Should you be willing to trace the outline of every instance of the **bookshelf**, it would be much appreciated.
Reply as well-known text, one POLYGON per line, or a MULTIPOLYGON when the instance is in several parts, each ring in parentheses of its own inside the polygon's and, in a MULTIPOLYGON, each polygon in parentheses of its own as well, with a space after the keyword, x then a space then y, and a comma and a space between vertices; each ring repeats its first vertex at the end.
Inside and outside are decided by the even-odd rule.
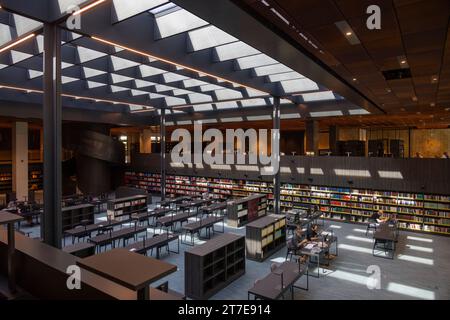
POLYGON ((227 224, 232 227, 240 227, 263 216, 265 216, 267 212, 267 195, 261 194, 252 194, 243 198, 237 199, 230 204, 227 209, 227 224))
POLYGON ((107 205, 107 215, 109 219, 115 219, 123 216, 130 215, 137 212, 141 210, 147 210, 147 195, 137 195, 133 196, 108 200, 107 205))
MULTIPOLYGON (((42 163, 30 163, 28 169, 29 180, 28 182, 29 186, 29 190, 43 190, 43 167, 42 163)), ((7 193, 12 192, 12 178, 13 180, 12 173, 12 165, 9 164, 5 165, 0 165, 0 193, 6 194, 7 193)))
POLYGON ((245 237, 230 233, 226 233, 206 242, 205 243, 185 252, 185 292, 186 296, 192 299, 207 299, 245 273, 245 237))
POLYGON ((83 222, 85 222, 88 224, 93 224, 95 219, 94 218, 94 205, 88 204, 82 204, 80 205, 64 207, 62 209, 62 229, 63 231, 71 229, 79 225, 83 222))
POLYGON ((43 190, 43 167, 42 163, 34 163, 29 165, 29 180, 28 182, 29 186, 29 190, 43 190))
POLYGON ((4 193, 4 194, 8 193, 12 191, 12 169, 11 165, 0 165, 0 193, 4 193))
POLYGON ((246 225, 246 248, 247 258, 252 260, 263 261, 286 245, 286 217, 283 215, 276 215, 272 214, 246 225))
MULTIPOLYGON (((401 229, 450 236, 450 195, 443 195, 375 190, 286 183, 281 184, 281 206, 284 211, 297 208, 303 209, 313 205, 318 205, 326 219, 355 223, 367 223, 369 218, 374 211, 382 210, 388 213, 397 213, 401 229)), ((190 192, 195 195, 200 195, 205 192, 212 194, 216 198, 224 200, 232 198, 246 197, 256 193, 267 195, 267 208, 271 207, 273 200, 273 184, 269 182, 219 178, 180 176, 167 175, 167 193, 179 195, 186 191, 181 188, 187 186, 191 188, 190 192)), ((128 185, 146 190, 150 193, 160 193, 159 174, 126 172, 126 181, 128 185)))

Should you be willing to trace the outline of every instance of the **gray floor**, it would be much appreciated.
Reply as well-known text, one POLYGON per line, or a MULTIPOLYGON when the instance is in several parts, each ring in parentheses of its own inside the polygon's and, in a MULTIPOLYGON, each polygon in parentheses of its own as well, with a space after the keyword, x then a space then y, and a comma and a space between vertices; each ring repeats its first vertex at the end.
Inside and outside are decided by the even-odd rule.
MULTIPOLYGON (((295 290, 295 299, 436 299, 450 299, 450 238, 419 233, 401 232, 394 261, 372 256, 372 241, 371 236, 365 236, 365 227, 360 225, 332 222, 327 221, 326 228, 335 230, 339 240, 339 253, 328 270, 320 269, 320 279, 309 277, 309 291, 295 290), (381 289, 369 289, 373 275, 367 272, 368 268, 380 271, 381 289)), ((212 297, 212 299, 247 299, 247 292, 256 279, 264 277, 270 270, 270 263, 284 261, 286 252, 285 247, 262 263, 246 260, 246 274, 235 281, 212 297)), ((178 271, 163 279, 169 281, 170 288, 184 293, 184 251, 189 250, 190 246, 181 245, 181 253, 168 255, 163 252, 160 259, 178 265, 178 271)), ((22 227, 22 231, 31 231, 33 236, 39 236, 39 227, 22 227)), ((234 229, 226 227, 226 231, 245 235, 245 228, 234 229)), ((304 285, 305 280, 300 279, 299 285, 304 285)), ((170 245, 175 249, 177 244, 170 245)), ((197 239, 195 243, 203 243, 197 239)))

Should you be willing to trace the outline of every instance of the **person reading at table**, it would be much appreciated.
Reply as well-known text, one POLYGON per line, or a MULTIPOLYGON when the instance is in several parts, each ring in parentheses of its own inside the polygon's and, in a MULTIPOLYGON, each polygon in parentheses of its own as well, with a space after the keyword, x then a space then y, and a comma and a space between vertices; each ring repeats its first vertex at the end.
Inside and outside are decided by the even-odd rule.
MULTIPOLYGON (((295 231, 293 236, 290 241, 289 247, 297 254, 297 252, 305 246, 308 242, 303 233, 302 228, 298 226, 295 231)), ((300 256, 298 260, 302 263, 307 260, 307 256, 300 256)))
POLYGON ((314 241, 318 240, 318 225, 316 224, 309 224, 307 228, 306 235, 306 239, 309 241, 314 241))
POLYGON ((373 212, 369 219, 370 219, 370 221, 377 223, 382 223, 386 220, 383 219, 383 214, 384 214, 382 210, 377 211, 379 212, 373 212))

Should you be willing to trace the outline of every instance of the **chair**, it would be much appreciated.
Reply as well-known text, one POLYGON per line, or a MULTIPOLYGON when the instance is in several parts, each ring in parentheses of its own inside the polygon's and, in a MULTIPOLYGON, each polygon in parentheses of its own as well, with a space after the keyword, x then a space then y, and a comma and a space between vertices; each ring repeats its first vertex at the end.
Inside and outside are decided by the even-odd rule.
POLYGON ((292 259, 292 256, 297 254, 298 247, 293 244, 291 240, 289 240, 287 244, 287 249, 286 260, 290 260, 292 259), (289 259, 288 258, 289 256, 289 259))
MULTIPOLYGON (((72 237, 72 243, 74 243, 74 241, 76 238, 79 243, 81 238, 83 242, 88 233, 84 232, 82 234, 76 235, 72 237)), ((86 229, 84 225, 78 225, 77 227, 76 225, 74 229, 78 231, 84 230, 86 229)))
POLYGON ((377 221, 373 219, 369 219, 369 222, 367 226, 366 233, 366 237, 368 234, 369 230, 373 230, 375 232, 377 229, 378 224, 377 221))
POLYGON ((158 286, 157 285, 156 289, 169 294, 173 296, 178 297, 183 300, 186 300, 186 297, 182 294, 176 291, 170 290, 169 287, 169 282, 167 281, 165 282, 164 282, 158 286))
MULTIPOLYGON (((170 254, 169 244, 168 243, 164 245, 165 248, 166 246, 167 253, 170 254)), ((154 233, 153 238, 160 236, 160 234, 155 234, 154 233)), ((163 246, 158 246, 156 249, 157 250, 161 250, 159 249, 163 246)), ((150 254, 153 255, 153 249, 152 247, 150 254)))
POLYGON ((271 272, 275 271, 279 266, 279 264, 277 263, 272 263, 270 267, 271 272))

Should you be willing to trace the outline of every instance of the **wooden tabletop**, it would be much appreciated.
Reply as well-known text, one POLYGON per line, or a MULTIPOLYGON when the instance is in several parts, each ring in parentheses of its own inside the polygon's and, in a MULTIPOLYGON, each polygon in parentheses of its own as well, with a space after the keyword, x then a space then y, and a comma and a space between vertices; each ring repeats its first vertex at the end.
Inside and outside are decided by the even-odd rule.
POLYGON ((95 245, 91 243, 81 242, 70 246, 64 247, 62 250, 65 252, 70 253, 74 253, 82 250, 91 249, 95 249, 95 245))
POLYGON ((139 290, 160 279, 172 273, 177 271, 177 266, 149 257, 144 256, 124 249, 115 249, 77 261, 77 265, 84 269, 117 283, 131 290, 139 290))
POLYGON ((286 289, 288 287, 294 283, 305 273, 306 269, 303 265, 300 269, 298 263, 293 262, 289 261, 285 261, 277 268, 262 279, 259 280, 248 292, 264 298, 274 300, 280 297, 280 296, 286 289), (281 274, 283 275, 283 283, 284 287, 282 287, 281 274))
POLYGON ((20 221, 24 219, 22 216, 14 214, 4 211, 0 211, 0 225, 8 224, 10 223, 14 223, 20 221))

